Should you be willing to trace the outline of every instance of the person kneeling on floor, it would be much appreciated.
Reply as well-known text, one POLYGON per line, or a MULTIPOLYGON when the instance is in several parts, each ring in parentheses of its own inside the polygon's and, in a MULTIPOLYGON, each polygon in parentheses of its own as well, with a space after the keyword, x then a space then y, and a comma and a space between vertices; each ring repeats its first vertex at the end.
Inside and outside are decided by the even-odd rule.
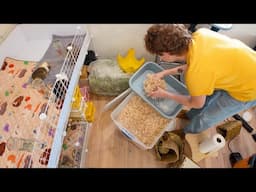
POLYGON ((184 73, 185 83, 190 95, 183 95, 166 91, 159 87, 149 95, 153 98, 168 98, 192 109, 185 114, 191 122, 183 129, 184 133, 199 133, 209 128, 239 112, 250 108, 256 105, 256 52, 242 42, 224 35, 202 27, 192 34, 187 29, 183 24, 157 24, 152 26, 148 29, 144 39, 146 48, 150 53, 158 55, 162 61, 171 62, 185 62, 186 64, 154 74, 154 78, 161 79, 167 75, 172 75, 180 73, 184 73))

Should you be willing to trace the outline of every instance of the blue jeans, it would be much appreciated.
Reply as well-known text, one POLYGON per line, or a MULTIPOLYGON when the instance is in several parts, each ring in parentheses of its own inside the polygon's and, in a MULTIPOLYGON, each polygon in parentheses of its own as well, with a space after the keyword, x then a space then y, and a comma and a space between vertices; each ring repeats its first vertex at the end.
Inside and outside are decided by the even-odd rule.
POLYGON ((238 113, 243 110, 246 110, 254 106, 256 106, 256 100, 248 102, 242 102, 237 100, 233 98, 225 91, 221 90, 216 90, 211 96, 207 96, 205 104, 202 108, 198 109, 192 109, 188 112, 187 113, 188 118, 191 120, 189 124, 184 128, 184 132, 187 133, 198 133, 203 131, 232 116, 238 113))

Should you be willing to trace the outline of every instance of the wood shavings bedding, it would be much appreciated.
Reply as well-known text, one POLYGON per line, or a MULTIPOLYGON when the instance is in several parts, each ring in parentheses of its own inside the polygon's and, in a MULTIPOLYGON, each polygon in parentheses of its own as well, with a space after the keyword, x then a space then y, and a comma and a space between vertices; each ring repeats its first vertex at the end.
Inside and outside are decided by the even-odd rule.
POLYGON ((157 79, 153 78, 153 74, 147 74, 146 76, 146 80, 144 82, 144 90, 146 94, 147 95, 148 95, 157 89, 157 87, 159 87, 163 89, 166 89, 167 87, 166 82, 162 79, 157 79))
MULTIPOLYGON (((44 110, 48 102, 41 90, 34 89, 28 82, 37 63, 38 62, 16 60, 12 58, 5 58, 4 63, 1 68, 0 73, 0 147, 0 168, 6 168, 10 167, 15 168, 42 167, 47 167, 54 135, 55 129, 50 125, 48 120, 41 123, 39 117, 40 113, 44 110)), ((58 115, 59 111, 54 105, 49 105, 48 114, 57 114, 51 121, 55 124, 58 120, 58 115)))
POLYGON ((120 113, 120 114, 117 119, 123 126, 133 134, 143 143, 147 146, 151 146, 156 139, 166 127, 170 120, 163 117, 150 106, 139 97, 140 96, 134 95, 130 100, 120 113))

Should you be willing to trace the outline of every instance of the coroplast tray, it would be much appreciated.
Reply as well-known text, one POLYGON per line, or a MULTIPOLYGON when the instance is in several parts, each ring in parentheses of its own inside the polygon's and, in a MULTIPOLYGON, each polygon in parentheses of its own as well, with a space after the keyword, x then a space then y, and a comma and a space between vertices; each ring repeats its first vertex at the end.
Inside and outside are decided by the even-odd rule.
MULTIPOLYGON (((170 119, 171 119, 175 118, 182 108, 182 105, 173 100, 169 99, 153 99, 150 97, 148 97, 144 91, 144 82, 146 79, 147 74, 150 74, 159 72, 164 70, 163 68, 156 63, 152 62, 146 62, 140 69, 134 73, 132 77, 130 78, 129 83, 130 88, 136 93, 146 102, 150 105, 156 110, 164 117, 170 119)), ((164 79, 167 85, 167 91, 181 94, 188 95, 188 92, 184 84, 180 82, 174 77, 170 75, 166 75, 164 79)))

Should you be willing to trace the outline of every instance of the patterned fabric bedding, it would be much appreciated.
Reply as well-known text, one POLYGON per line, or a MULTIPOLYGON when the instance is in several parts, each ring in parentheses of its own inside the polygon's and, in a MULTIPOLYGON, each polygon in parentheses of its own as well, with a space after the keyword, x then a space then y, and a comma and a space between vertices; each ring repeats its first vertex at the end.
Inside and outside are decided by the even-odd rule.
MULTIPOLYGON (((43 90, 33 88, 29 80, 35 67, 39 63, 31 61, 23 61, 6 57, 0 71, 0 167, 5 168, 9 167, 16 168, 47 167, 54 135, 55 133, 55 129, 49 121, 43 121, 39 119, 39 115, 44 111, 48 101, 43 90)), ((54 118, 56 122, 58 120, 59 110, 56 106, 52 104, 48 108, 51 114, 57 114, 54 118)))

